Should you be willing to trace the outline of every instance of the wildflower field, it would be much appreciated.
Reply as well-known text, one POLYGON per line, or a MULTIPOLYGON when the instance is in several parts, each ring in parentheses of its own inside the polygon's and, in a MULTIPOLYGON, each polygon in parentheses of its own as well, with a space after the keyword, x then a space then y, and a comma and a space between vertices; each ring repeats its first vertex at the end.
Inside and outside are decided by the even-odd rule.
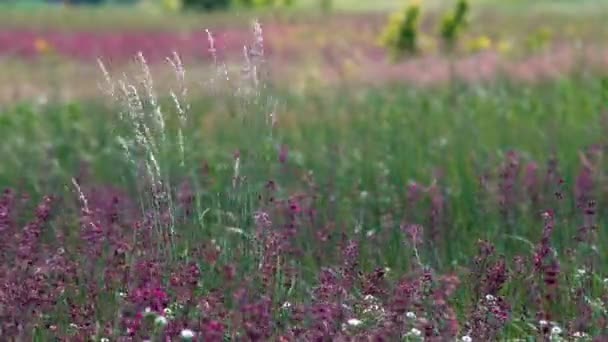
POLYGON ((318 13, 303 6, 286 11, 171 15, 131 21, 143 12, 127 12, 90 23, 91 9, 64 9, 27 24, 41 14, 6 9, 0 27, 0 341, 608 341, 608 212, 608 55, 607 2, 587 0, 578 6, 541 0, 537 5, 472 2, 466 27, 455 33, 448 52, 441 38, 453 4, 422 5, 419 19, 408 22, 408 47, 396 61, 382 38, 400 18, 387 20, 390 11, 402 11, 388 1, 377 10, 343 0, 333 12, 318 13))

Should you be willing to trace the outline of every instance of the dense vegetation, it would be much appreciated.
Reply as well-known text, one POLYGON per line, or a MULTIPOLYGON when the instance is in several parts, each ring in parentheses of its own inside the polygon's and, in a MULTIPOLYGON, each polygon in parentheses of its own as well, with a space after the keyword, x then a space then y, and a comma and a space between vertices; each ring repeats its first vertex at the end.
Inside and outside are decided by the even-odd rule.
MULTIPOLYGON (((114 341, 172 340, 223 341, 430 341, 561 340, 600 341, 608 340, 608 255, 605 250, 608 195, 607 165, 608 80, 599 66, 579 65, 571 72, 525 81, 499 69, 486 79, 469 79, 457 66, 460 51, 452 51, 448 78, 427 85, 383 82, 376 85, 338 82, 295 89, 270 77, 272 69, 261 27, 255 24, 252 42, 245 47, 242 65, 236 71, 224 65, 210 35, 205 80, 198 79, 176 52, 165 61, 172 77, 156 78, 151 65, 157 59, 136 55, 137 68, 124 73, 100 62, 97 97, 88 99, 11 102, 0 107, 0 185, 5 189, 0 196, 0 337, 11 340, 114 341)), ((402 26, 400 46, 416 46, 418 19, 402 26)), ((58 34, 51 43, 39 43, 37 54, 48 54, 53 45, 71 51, 58 34)), ((526 64, 528 74, 543 68, 549 59, 526 64)))

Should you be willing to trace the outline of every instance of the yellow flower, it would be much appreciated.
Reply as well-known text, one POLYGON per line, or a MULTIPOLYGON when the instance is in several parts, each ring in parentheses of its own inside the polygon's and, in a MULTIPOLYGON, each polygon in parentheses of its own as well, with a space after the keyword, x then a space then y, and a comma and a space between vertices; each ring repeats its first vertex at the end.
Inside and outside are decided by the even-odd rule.
POLYGON ((491 39, 487 36, 483 35, 473 40, 469 43, 469 47, 472 51, 477 52, 486 50, 492 47, 492 43, 491 39))
POLYGON ((420 37, 419 41, 420 49, 422 52, 434 52, 437 50, 438 46, 437 42, 432 36, 426 35, 421 34, 420 37))
POLYGON ((51 47, 50 43, 46 40, 42 38, 37 38, 34 42, 34 47, 37 52, 41 54, 43 54, 47 53, 51 51, 51 47))

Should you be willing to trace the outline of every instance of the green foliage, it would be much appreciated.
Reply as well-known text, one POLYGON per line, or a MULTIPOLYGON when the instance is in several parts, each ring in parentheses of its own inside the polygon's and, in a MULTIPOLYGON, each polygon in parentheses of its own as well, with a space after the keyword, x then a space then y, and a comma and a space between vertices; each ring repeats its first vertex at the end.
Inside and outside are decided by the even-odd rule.
POLYGON ((333 1, 331 0, 319 0, 320 2, 320 7, 323 12, 329 12, 333 7, 333 1))
POLYGON ((550 44, 553 36, 553 32, 549 28, 545 27, 541 27, 533 32, 527 37, 526 42, 526 46, 530 51, 535 52, 541 51, 547 48, 550 44))
POLYGON ((181 0, 162 0, 161 4, 163 8, 164 9, 171 12, 175 12, 181 10, 183 5, 183 4, 181 0))
MULTIPOLYGON (((411 180, 426 187, 437 175, 440 186, 446 185, 445 211, 450 219, 441 234, 438 249, 430 246, 420 249, 420 259, 436 267, 438 272, 458 270, 468 266, 477 249, 476 240, 485 239, 495 242, 497 251, 508 260, 531 253, 527 245, 512 241, 506 234, 519 240, 538 241, 542 224, 533 202, 522 201, 513 207, 511 226, 505 227, 503 215, 497 208, 492 188, 486 193, 479 177, 487 173, 496 174, 497 157, 510 148, 522 152, 522 164, 532 160, 543 162, 554 153, 559 163, 559 172, 568 180, 573 179, 580 166, 577 161, 579 150, 603 138, 597 107, 602 102, 600 81, 594 75, 531 86, 502 82, 481 85, 464 85, 454 94, 442 87, 429 90, 400 86, 388 86, 355 92, 347 88, 335 90, 312 89, 310 93, 288 93, 273 89, 273 93, 290 111, 281 112, 280 124, 271 136, 265 121, 267 112, 247 109, 241 113, 241 100, 233 96, 204 98, 193 101, 184 136, 189 157, 185 167, 180 169, 177 149, 168 149, 160 164, 177 168, 174 180, 181 180, 191 172, 197 197, 196 217, 201 223, 179 225, 180 234, 192 241, 191 249, 202 241, 216 239, 222 247, 222 262, 236 260, 235 265, 243 274, 257 271, 257 248, 247 239, 226 230, 238 226, 245 235, 255 233, 251 218, 258 205, 258 195, 270 179, 279 184, 276 197, 282 200, 295 191, 317 191, 319 217, 339 227, 361 227, 365 230, 344 233, 358 241, 362 273, 370 272, 378 265, 387 266, 391 279, 399 279, 410 267, 412 259, 398 228, 404 210, 412 222, 428 222, 428 204, 422 203, 419 211, 406 208, 405 187, 411 180), (243 187, 234 187, 233 152, 238 147, 241 153, 240 175, 246 180, 243 187), (290 146, 286 166, 277 161, 277 146, 290 146), (204 162, 209 168, 203 175, 200 169, 204 162), (390 221, 383 218, 388 215, 396 215, 390 221), (232 115, 234 110, 243 115, 232 115)), ((79 170, 81 161, 87 161, 97 181, 123 185, 137 192, 137 174, 115 138, 122 129, 120 121, 110 120, 117 110, 83 102, 78 104, 43 108, 30 104, 0 112, 0 161, 0 184, 25 190, 33 196, 51 192, 71 199, 75 194, 66 185, 79 170), (36 137, 35 144, 23 137, 36 137)), ((292 302, 300 302, 307 298, 323 263, 310 252, 298 259, 298 286, 285 297, 292 302)), ((572 236, 581 220, 566 202, 575 201, 573 196, 567 194, 560 207, 560 220, 552 238, 555 250, 560 252, 572 245, 572 236)), ((522 317, 529 309, 520 309, 528 303, 527 286, 516 279, 503 292, 514 309, 513 317, 522 317)), ((514 321, 501 340, 528 334, 524 322, 514 321)), ((464 283, 455 298, 461 311, 468 310, 471 293, 464 283)), ((292 242, 302 250, 319 242, 318 237, 297 235, 292 242)), ((204 276, 205 288, 221 288, 223 279, 209 270, 204 276)), ((606 252, 598 256, 597 270, 605 270, 608 262, 606 252)), ((575 307, 562 304, 563 317, 574 317, 575 307)), ((600 229, 596 246, 606 246, 606 233, 600 229)), ((598 222, 605 225, 607 213, 598 211, 598 222)), ((564 297, 570 296, 565 282, 559 290, 564 297)), ((564 274, 578 265, 563 264, 564 274)), ((603 282, 599 278, 590 289, 598 289, 603 282)), ((171 108, 171 103, 161 101, 163 108, 171 108)), ((331 238, 325 249, 334 250, 331 238)), ((47 336, 39 336, 37 340, 52 340, 47 336)), ((552 200, 554 188, 547 194, 552 200)), ((593 302, 593 311, 601 308, 593 302)))
POLYGON ((417 2, 413 2, 402 11, 392 14, 387 25, 384 30, 380 38, 382 44, 390 50, 393 57, 397 58, 402 56, 405 54, 412 54, 416 53, 418 48, 417 44, 418 40, 419 32, 420 6, 417 2))
POLYGON ((207 11, 227 9, 231 4, 231 0, 182 0, 182 4, 184 9, 190 9, 207 11))
POLYGON ((245 7, 256 8, 282 7, 292 7, 296 0, 238 0, 238 4, 245 7))
POLYGON ((467 15, 469 11, 469 4, 468 0, 459 0, 455 8, 453 13, 446 14, 443 19, 441 25, 440 30, 441 36, 444 42, 447 49, 452 51, 457 41, 457 39, 462 30, 466 27, 467 21, 467 15))
POLYGON ((602 87, 602 97, 603 105, 608 106, 608 77, 603 77, 601 81, 602 87))

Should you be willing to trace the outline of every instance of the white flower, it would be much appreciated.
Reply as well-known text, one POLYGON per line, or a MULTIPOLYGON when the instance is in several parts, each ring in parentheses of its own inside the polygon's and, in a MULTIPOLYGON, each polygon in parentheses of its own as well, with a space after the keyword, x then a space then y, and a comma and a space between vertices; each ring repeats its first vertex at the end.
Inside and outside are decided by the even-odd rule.
POLYGON ((493 295, 489 294, 488 293, 485 297, 488 302, 491 302, 495 300, 495 297, 493 295))
POLYGON ((562 333, 562 329, 558 326, 553 326, 551 330, 551 334, 554 335, 558 335, 562 333))
POLYGON ((100 342, 110 342, 109 338, 105 337, 102 337, 100 340, 100 342))
POLYGON ((41 94, 43 95, 38 96, 36 100, 37 100, 38 105, 44 105, 48 103, 48 98, 46 94, 41 94))
POLYGON ((586 274, 586 270, 583 268, 579 269, 578 268, 577 273, 578 275, 582 276, 586 274))
POLYGON ((283 309, 287 309, 292 307, 292 304, 289 302, 287 301, 283 303, 282 306, 283 309))
POLYGON ((156 314, 151 310, 151 308, 150 307, 146 307, 144 310, 144 316, 148 316, 156 314))
POLYGON ((376 301, 376 297, 372 296, 374 295, 367 295, 363 297, 365 298, 363 298, 365 301, 372 302, 376 301))
POLYGON ((582 338, 587 336, 588 335, 584 332, 583 332, 578 331, 573 333, 573 337, 578 338, 582 338))
POLYGON ((380 314, 384 313, 384 308, 376 304, 372 304, 364 308, 363 313, 367 314, 370 313, 380 314))
POLYGON ((412 328, 409 333, 410 335, 417 336, 421 336, 421 331, 415 328, 412 328))
POLYGON ((547 326, 548 324, 549 323, 545 320, 540 320, 539 323, 540 326, 543 327, 547 326))
POLYGON ((159 326, 164 326, 168 324, 168 319, 164 316, 160 315, 155 318, 154 323, 159 326))
POLYGON ((192 339, 195 335, 195 333, 191 330, 189 329, 185 329, 180 332, 180 337, 184 339, 192 339))
POLYGON ((472 342, 472 338, 468 335, 463 336, 461 339, 463 342, 472 342))
POLYGON ((120 291, 119 293, 118 291, 118 295, 120 298, 124 298, 128 295, 124 292, 120 291))
POLYGON ((375 231, 374 230, 370 230, 366 232, 366 236, 368 237, 372 237, 375 233, 375 231))
POLYGON ((416 319, 416 314, 413 312, 410 311, 406 313, 406 317, 409 319, 416 319))
POLYGON ((347 323, 351 326, 356 326, 354 327, 361 325, 362 323, 362 321, 358 319, 354 318, 352 318, 347 321, 347 323))

